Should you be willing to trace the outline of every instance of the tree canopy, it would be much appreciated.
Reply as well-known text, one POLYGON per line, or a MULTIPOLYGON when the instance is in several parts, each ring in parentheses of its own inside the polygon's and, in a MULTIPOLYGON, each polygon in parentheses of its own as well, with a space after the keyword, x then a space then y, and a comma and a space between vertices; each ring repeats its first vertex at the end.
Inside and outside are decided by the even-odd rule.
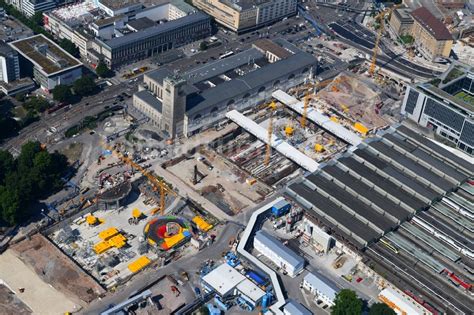
POLYGON ((334 305, 331 309, 331 315, 360 315, 362 311, 363 302, 359 299, 354 291, 347 289, 342 289, 336 296, 334 305))
POLYGON ((52 91, 54 101, 55 100, 61 102, 70 102, 72 98, 72 93, 70 87, 70 86, 59 84, 54 87, 52 91))
POLYGON ((370 315, 396 315, 396 312, 387 305, 383 303, 375 303, 370 307, 369 314, 370 315))
POLYGON ((112 72, 107 66, 106 64, 101 61, 97 66, 96 69, 96 73, 99 77, 104 78, 111 76, 112 72))
POLYGON ((42 97, 32 96, 23 104, 23 107, 28 110, 34 110, 38 112, 43 112, 50 107, 49 103, 46 99, 42 97))
POLYGON ((78 79, 74 82, 73 87, 75 94, 81 96, 87 96, 92 94, 97 91, 97 86, 94 80, 94 79, 89 76, 85 76, 78 79))
POLYGON ((65 38, 62 38, 59 43, 60 47, 61 47, 75 57, 78 58, 80 57, 80 52, 78 47, 71 41, 65 38))
POLYGON ((7 224, 12 225, 23 222, 28 219, 32 214, 30 208, 31 204, 47 196, 61 188, 63 185, 61 178, 66 171, 68 166, 66 157, 58 153, 50 153, 42 148, 39 142, 29 142, 22 146, 20 154, 16 159, 7 151, 0 150, 0 219, 7 224))

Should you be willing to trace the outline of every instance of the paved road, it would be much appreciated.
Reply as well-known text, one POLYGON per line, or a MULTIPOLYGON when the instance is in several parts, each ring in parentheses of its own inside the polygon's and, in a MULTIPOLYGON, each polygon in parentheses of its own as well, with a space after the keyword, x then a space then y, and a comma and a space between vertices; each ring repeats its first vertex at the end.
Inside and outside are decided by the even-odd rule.
POLYGON ((184 257, 162 268, 156 270, 150 269, 140 273, 137 275, 117 292, 100 300, 97 300, 90 304, 84 311, 85 314, 97 314, 106 309, 111 304, 117 304, 127 299, 132 294, 151 284, 161 277, 170 274, 174 274, 179 272, 185 270, 191 273, 198 270, 199 266, 207 259, 219 260, 221 257, 222 252, 228 249, 228 243, 229 239, 234 237, 244 228, 239 224, 228 222, 224 227, 223 231, 217 238, 215 243, 211 246, 202 250, 194 256, 184 257))
POLYGON ((132 84, 126 83, 122 83, 118 85, 113 85, 106 88, 98 94, 83 98, 79 103, 72 105, 70 109, 67 108, 61 109, 54 113, 50 114, 44 113, 41 117, 39 121, 33 123, 20 131, 19 135, 7 141, 3 144, 3 148, 16 152, 21 148, 21 145, 29 140, 37 140, 45 144, 50 140, 57 137, 68 128, 80 122, 84 117, 98 114, 99 112, 103 111, 105 106, 111 106, 115 100, 115 96, 125 92, 132 94, 136 91, 136 86, 139 82, 133 82, 132 84), (58 129, 57 133, 50 136, 47 135, 46 130, 52 127, 58 129))

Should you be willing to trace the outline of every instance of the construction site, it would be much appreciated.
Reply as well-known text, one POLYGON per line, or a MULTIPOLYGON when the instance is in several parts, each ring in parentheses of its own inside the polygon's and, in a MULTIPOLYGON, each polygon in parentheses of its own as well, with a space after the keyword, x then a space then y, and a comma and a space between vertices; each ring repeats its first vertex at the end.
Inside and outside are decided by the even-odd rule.
MULTIPOLYGON (((216 219, 179 197, 164 180, 148 170, 150 164, 136 154, 129 157, 129 148, 122 143, 112 145, 104 144, 97 160, 83 177, 85 183, 94 184, 95 197, 83 200, 82 210, 48 230, 47 235, 64 253, 76 261, 84 270, 95 278, 100 284, 109 289, 123 283, 136 273, 151 265, 158 267, 163 266, 177 255, 193 254, 205 245, 210 239, 207 233, 218 223, 216 219), (191 238, 193 246, 187 246, 191 238)), ((88 187, 81 190, 81 195, 90 191, 88 187)))

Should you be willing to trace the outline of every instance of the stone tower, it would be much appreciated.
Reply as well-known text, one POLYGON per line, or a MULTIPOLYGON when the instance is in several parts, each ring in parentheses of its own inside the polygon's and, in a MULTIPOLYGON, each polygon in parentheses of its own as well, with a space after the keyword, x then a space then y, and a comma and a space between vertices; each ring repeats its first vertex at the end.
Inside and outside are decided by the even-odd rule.
POLYGON ((183 123, 186 105, 186 94, 184 90, 184 87, 187 81, 177 76, 171 76, 173 77, 168 77, 163 80, 163 91, 162 114, 162 121, 161 128, 168 134, 171 139, 181 135, 183 131, 183 123))

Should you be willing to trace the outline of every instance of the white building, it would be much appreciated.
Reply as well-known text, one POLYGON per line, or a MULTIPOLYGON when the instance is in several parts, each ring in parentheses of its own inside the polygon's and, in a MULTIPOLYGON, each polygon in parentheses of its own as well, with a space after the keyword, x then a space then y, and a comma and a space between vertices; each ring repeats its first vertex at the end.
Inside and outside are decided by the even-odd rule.
POLYGON ((378 298, 384 303, 394 310, 397 314, 401 315, 405 314, 414 315, 428 315, 433 313, 429 311, 413 299, 401 291, 390 288, 386 288, 380 292, 378 298))
POLYGON ((311 315, 314 314, 301 304, 296 302, 297 301, 289 300, 287 304, 283 307, 283 313, 286 315, 311 315))
POLYGON ((326 253, 331 249, 335 242, 335 240, 309 219, 305 217, 303 220, 304 228, 304 236, 305 240, 309 243, 316 243, 319 248, 326 253))
POLYGON ((319 275, 316 275, 312 273, 308 273, 304 278, 302 284, 304 289, 305 289, 312 293, 315 297, 315 301, 321 301, 330 307, 334 305, 334 301, 339 290, 333 283, 319 275))
POLYGON ((8 2, 21 12, 28 17, 32 17, 35 13, 49 11, 53 9, 57 6, 57 2, 53 0, 10 0, 6 2, 8 2))
POLYGON ((298 255, 290 249, 285 246, 279 241, 274 237, 262 230, 261 230, 256 233, 254 240, 254 248, 260 252, 274 263, 279 268, 283 271, 287 272, 290 277, 294 277, 303 270, 305 263, 304 259, 298 255))
POLYGON ((265 292, 234 268, 229 265, 224 263, 205 275, 202 279, 204 287, 207 291, 214 290, 222 299, 231 296, 238 296, 245 300, 249 304, 255 307, 260 304, 261 301, 265 295, 265 292))

